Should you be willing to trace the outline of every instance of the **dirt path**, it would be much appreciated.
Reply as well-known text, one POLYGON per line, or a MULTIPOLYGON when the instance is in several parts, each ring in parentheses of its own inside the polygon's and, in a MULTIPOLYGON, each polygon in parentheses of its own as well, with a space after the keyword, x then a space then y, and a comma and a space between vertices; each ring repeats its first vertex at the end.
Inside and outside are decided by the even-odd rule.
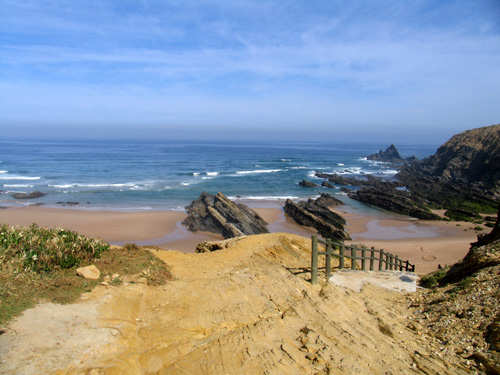
POLYGON ((310 262, 310 240, 296 235, 271 234, 234 239, 230 248, 209 254, 188 254, 156 250, 156 255, 171 266, 175 280, 162 287, 133 284, 111 288, 99 287, 77 304, 67 306, 41 305, 23 315, 0 339, 2 361, 0 373, 7 374, 204 374, 397 374, 403 373, 454 374, 466 373, 462 365, 445 362, 439 355, 437 346, 427 337, 408 328, 408 305, 406 295, 367 285, 360 293, 325 283, 313 286, 305 278, 310 276, 302 271, 310 262))

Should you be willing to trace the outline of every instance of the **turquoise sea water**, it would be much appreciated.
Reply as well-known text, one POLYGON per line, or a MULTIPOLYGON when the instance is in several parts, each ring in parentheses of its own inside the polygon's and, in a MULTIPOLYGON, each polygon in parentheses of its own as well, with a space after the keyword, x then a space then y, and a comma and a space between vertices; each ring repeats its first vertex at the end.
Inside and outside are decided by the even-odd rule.
MULTIPOLYGON (((17 205, 41 204, 57 207, 68 207, 67 202, 79 203, 70 207, 94 210, 181 210, 204 191, 215 194, 219 191, 232 199, 248 201, 274 201, 288 198, 301 199, 317 196, 319 191, 326 191, 343 199, 340 189, 305 188, 297 185, 303 178, 320 184, 323 180, 313 177, 313 171, 334 172, 349 176, 359 176, 370 174, 390 178, 396 174, 396 168, 390 164, 367 161, 366 156, 386 148, 390 144, 344 143, 250 143, 155 141, 148 142, 112 141, 103 142, 89 141, 46 142, 26 141, 0 141, 0 205, 6 206, 17 205), (15 200, 11 195, 18 192, 28 193, 36 190, 46 193, 44 197, 26 200, 15 200)), ((396 145, 403 156, 427 157, 437 151, 437 146, 427 145, 396 145)))

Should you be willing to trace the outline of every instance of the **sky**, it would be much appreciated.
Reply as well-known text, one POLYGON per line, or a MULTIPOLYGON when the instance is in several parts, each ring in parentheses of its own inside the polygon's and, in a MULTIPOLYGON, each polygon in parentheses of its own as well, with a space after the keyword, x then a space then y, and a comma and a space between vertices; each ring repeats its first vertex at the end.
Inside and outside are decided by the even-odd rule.
POLYGON ((0 0, 0 138, 173 139, 339 141, 376 141, 441 144, 455 134, 468 129, 500 123, 500 0, 240 0, 153 1, 109 0, 0 0))

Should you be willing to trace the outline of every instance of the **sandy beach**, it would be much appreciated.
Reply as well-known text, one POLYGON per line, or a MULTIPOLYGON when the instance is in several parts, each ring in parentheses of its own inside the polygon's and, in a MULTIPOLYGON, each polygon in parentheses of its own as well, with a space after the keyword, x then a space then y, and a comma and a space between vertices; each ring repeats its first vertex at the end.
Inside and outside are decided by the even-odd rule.
MULTIPOLYGON (((181 223, 187 214, 179 211, 145 211, 139 212, 93 211, 33 206, 29 207, 0 209, 0 223, 25 226, 34 223, 48 227, 64 227, 88 236, 100 238, 113 244, 135 243, 142 246, 153 245, 165 249, 186 252, 194 252, 197 244, 203 241, 223 239, 219 235, 203 232, 190 232, 181 223)), ((463 258, 476 238, 476 234, 473 230, 474 224, 450 222, 429 222, 404 218, 385 218, 365 216, 360 214, 338 210, 347 220, 346 229, 353 239, 352 243, 381 248, 415 264, 417 273, 427 273, 437 269, 439 265, 449 265, 463 258)), ((313 229, 297 225, 285 215, 278 204, 271 207, 252 207, 269 223, 268 228, 272 233, 285 232, 308 237, 315 233, 313 229)))

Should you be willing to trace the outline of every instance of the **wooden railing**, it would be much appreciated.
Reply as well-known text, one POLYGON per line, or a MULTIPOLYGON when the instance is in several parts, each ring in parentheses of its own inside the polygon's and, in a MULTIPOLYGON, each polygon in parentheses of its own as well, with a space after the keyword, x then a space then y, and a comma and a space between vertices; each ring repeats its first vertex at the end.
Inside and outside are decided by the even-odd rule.
POLYGON ((351 259, 351 269, 356 271, 358 260, 361 264, 361 270, 367 270, 369 265, 369 270, 374 271, 377 264, 377 270, 394 270, 414 272, 415 266, 406 261, 399 259, 397 255, 386 252, 382 249, 378 250, 373 247, 369 249, 363 246, 346 245, 342 242, 334 242, 330 239, 323 240, 319 239, 317 235, 312 235, 311 284, 317 284, 318 268, 318 255, 326 255, 325 268, 326 278, 329 279, 331 274, 331 260, 333 256, 339 258, 339 269, 345 269, 345 258, 351 259), (318 251, 318 244, 324 245, 326 251, 318 251))

